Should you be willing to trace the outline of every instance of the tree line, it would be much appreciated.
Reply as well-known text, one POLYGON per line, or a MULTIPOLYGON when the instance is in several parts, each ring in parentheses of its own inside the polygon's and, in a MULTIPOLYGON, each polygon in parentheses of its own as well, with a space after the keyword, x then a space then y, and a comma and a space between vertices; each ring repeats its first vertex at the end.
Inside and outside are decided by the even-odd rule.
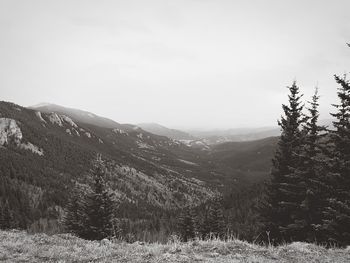
POLYGON ((307 107, 303 104, 299 88, 295 82, 289 88, 289 103, 282 106, 284 114, 278 123, 282 131, 272 166, 271 179, 267 186, 266 197, 260 209, 261 217, 263 221, 263 230, 268 241, 275 244, 283 242, 302 241, 346 246, 350 244, 350 84, 346 77, 335 76, 335 80, 339 84, 338 93, 339 103, 334 105, 335 113, 330 113, 334 118, 332 129, 318 125, 319 113, 319 97, 317 88, 307 107))

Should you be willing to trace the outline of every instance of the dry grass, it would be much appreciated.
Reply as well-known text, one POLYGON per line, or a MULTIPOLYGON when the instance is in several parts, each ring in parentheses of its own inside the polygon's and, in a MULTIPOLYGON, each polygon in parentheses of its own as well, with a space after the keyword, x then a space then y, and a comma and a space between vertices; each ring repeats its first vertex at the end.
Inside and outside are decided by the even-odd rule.
POLYGON ((237 240, 233 240, 226 242, 218 240, 208 241, 194 241, 186 243, 174 242, 170 242, 167 244, 144 244, 137 242, 132 244, 128 244, 124 242, 108 242, 88 241, 80 239, 68 234, 50 236, 43 234, 30 235, 25 232, 19 231, 0 231, 0 262, 134 262, 160 262, 213 262, 217 263, 224 262, 328 262, 350 262, 350 250, 330 249, 326 249, 312 244, 300 243, 294 243, 289 245, 277 247, 264 247, 251 244, 237 240))

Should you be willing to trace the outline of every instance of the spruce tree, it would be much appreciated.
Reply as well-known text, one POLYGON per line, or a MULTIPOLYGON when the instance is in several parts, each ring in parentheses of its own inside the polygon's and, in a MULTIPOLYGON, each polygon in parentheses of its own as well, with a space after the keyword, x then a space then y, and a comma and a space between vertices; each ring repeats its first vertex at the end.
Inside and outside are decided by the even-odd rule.
POLYGON ((84 199, 85 197, 83 193, 78 187, 79 186, 75 185, 74 189, 73 189, 69 200, 65 210, 65 215, 63 219, 63 223, 65 227, 69 232, 81 237, 85 237, 85 231, 86 217, 84 209, 84 199))
POLYGON ((300 151, 302 138, 301 125, 304 121, 304 117, 302 113, 303 107, 301 100, 301 95, 298 87, 295 82, 288 88, 290 93, 288 96, 289 100, 289 105, 282 105, 284 115, 278 123, 281 128, 281 134, 273 161, 273 165, 271 173, 271 181, 268 183, 266 197, 261 213, 264 221, 264 230, 268 233, 273 242, 287 241, 291 241, 293 236, 295 235, 294 230, 291 226, 296 218, 300 203, 300 187, 295 183, 299 180, 294 172, 300 163, 300 159, 299 155, 300 151))
POLYGON ((93 181, 92 186, 92 191, 87 196, 86 200, 86 204, 84 208, 86 217, 85 221, 86 225, 85 238, 92 240, 100 240, 109 237, 113 235, 113 228, 114 204, 111 193, 108 190, 105 180, 106 174, 106 170, 103 163, 101 159, 98 159, 95 163, 94 167, 92 171, 92 177, 93 181))
POLYGON ((333 106, 337 109, 337 113, 331 114, 336 119, 333 123, 335 130, 330 131, 330 137, 333 147, 332 151, 330 151, 330 171, 328 175, 329 180, 329 184, 332 188, 331 195, 324 210, 324 222, 323 226, 327 233, 329 242, 343 246, 350 245, 350 84, 346 77, 335 76, 335 80, 340 86, 338 90, 338 97, 341 103, 333 106))
POLYGON ((109 191, 105 181, 106 171, 103 161, 99 157, 94 163, 91 172, 92 181, 91 185, 91 189, 88 193, 84 192, 76 186, 72 193, 66 208, 66 214, 63 221, 66 228, 69 232, 73 233, 82 238, 93 240, 100 240, 104 238, 107 238, 113 235, 114 205, 113 198, 109 191))

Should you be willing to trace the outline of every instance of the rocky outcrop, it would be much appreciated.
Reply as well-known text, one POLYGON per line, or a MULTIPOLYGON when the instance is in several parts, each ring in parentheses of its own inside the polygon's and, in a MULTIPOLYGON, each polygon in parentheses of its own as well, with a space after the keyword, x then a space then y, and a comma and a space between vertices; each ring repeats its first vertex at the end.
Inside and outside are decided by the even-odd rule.
POLYGON ((72 126, 72 127, 77 128, 78 128, 77 124, 70 118, 69 117, 64 115, 60 115, 61 119, 72 126))
POLYGON ((20 148, 32 151, 32 152, 41 156, 44 154, 42 149, 29 142, 25 143, 22 143, 23 135, 21 130, 16 121, 16 120, 8 118, 0 118, 0 146, 5 146, 12 142, 20 148))
POLYGON ((52 124, 56 124, 61 127, 63 126, 62 121, 60 117, 57 113, 52 113, 49 115, 49 119, 52 124))
POLYGON ((20 143, 23 137, 22 133, 16 121, 12 119, 6 118, 0 118, 0 146, 6 145, 7 144, 11 141, 15 142, 16 144, 20 143))
POLYGON ((41 156, 45 155, 44 154, 42 149, 40 149, 36 146, 31 143, 27 142, 29 143, 21 143, 19 146, 20 148, 31 151, 36 154, 40 155, 41 156))
POLYGON ((44 120, 40 111, 38 111, 34 113, 36 114, 36 115, 39 119, 41 121, 45 123, 47 122, 44 120))

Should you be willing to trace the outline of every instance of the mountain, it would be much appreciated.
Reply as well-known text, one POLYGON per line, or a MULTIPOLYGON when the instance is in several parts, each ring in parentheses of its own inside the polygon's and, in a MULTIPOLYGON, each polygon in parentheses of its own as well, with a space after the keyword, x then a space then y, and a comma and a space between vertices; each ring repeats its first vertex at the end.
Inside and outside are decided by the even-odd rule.
POLYGON ((111 189, 123 205, 125 215, 137 213, 141 216, 151 215, 156 210, 163 209, 175 209, 185 206, 189 203, 195 204, 214 196, 218 193, 213 186, 215 180, 210 181, 211 175, 217 168, 209 164, 190 148, 169 138, 152 134, 134 126, 124 125, 114 125, 108 128, 102 126, 102 122, 98 120, 100 126, 92 125, 90 119, 84 124, 85 117, 75 110, 68 112, 59 107, 60 111, 47 113, 37 110, 25 108, 15 104, 6 102, 0 102, 0 188, 0 204, 9 202, 19 226, 26 228, 37 224, 45 218, 58 218, 61 214, 62 208, 66 204, 71 188, 76 184, 86 187, 89 180, 88 174, 91 164, 97 153, 101 153, 103 158, 106 162, 111 189))
POLYGON ((118 123, 110 119, 102 117, 87 111, 65 107, 59 105, 46 103, 41 103, 27 108, 31 109, 45 113, 48 113, 55 112, 59 114, 63 114, 69 116, 77 122, 79 122, 93 125, 106 128, 122 128, 121 124, 118 123))
POLYGON ((160 125, 156 123, 139 123, 141 124, 137 124, 137 125, 146 131, 159 135, 168 137, 169 138, 177 140, 196 140, 196 137, 193 136, 188 133, 179 130, 167 128, 167 127, 160 125))
POLYGON ((237 142, 254 141, 266 138, 280 135, 280 131, 279 128, 268 127, 258 128, 245 128, 222 130, 214 130, 204 131, 194 130, 187 132, 182 131, 168 128, 164 126, 154 123, 142 123, 136 125, 151 133, 163 136, 177 140, 194 149, 201 150, 209 150, 212 145, 216 145, 221 144, 227 142, 237 142))
POLYGON ((275 139, 248 142, 230 143, 208 146, 202 142, 194 140, 199 147, 190 147, 180 141, 148 132, 137 126, 118 123, 88 112, 55 105, 41 105, 37 107, 25 108, 9 102, 0 102, 0 206, 9 203, 15 224, 23 228, 28 228, 34 231, 53 231, 57 226, 57 220, 61 217, 73 186, 78 185, 86 190, 89 186, 91 164, 97 153, 101 154, 106 164, 109 186, 120 205, 118 209, 124 218, 147 219, 166 215, 190 204, 195 205, 212 198, 219 193, 247 187, 268 177, 269 160, 272 156, 275 139))
MULTIPOLYGON (((190 130, 186 132, 197 138, 197 140, 189 141, 184 142, 191 146, 197 141, 197 143, 205 144, 209 147, 213 145, 221 144, 227 142, 239 142, 254 141, 271 137, 276 137, 280 136, 280 127, 262 127, 258 128, 241 128, 221 130, 190 130)), ((319 121, 319 125, 325 126, 330 129, 334 129, 332 122, 335 119, 322 119, 319 121)))
POLYGON ((273 127, 264 127, 260 128, 243 128, 223 130, 211 130, 205 131, 197 130, 187 131, 198 138, 201 138, 202 141, 208 145, 213 145, 222 143, 227 142, 237 142, 252 141, 280 135, 280 129, 273 127))

